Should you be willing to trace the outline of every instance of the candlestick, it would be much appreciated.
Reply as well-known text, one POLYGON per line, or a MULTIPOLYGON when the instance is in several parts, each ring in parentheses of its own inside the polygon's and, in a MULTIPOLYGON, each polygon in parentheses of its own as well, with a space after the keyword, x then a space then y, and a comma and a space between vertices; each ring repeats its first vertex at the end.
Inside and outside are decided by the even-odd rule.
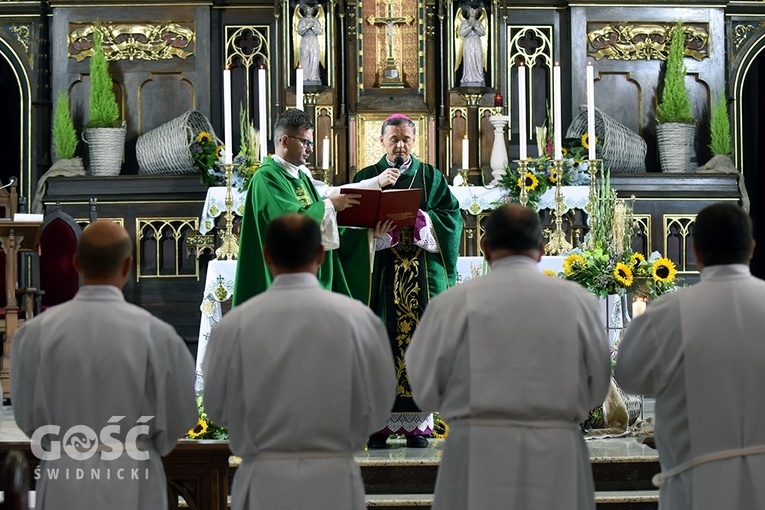
POLYGON ((462 142, 462 169, 469 169, 469 140, 467 135, 465 135, 462 142))
POLYGON ((231 164, 233 155, 232 126, 231 86, 231 77, 230 70, 227 66, 223 72, 224 113, 224 135, 225 153, 224 164, 231 164))
POLYGON ((222 244, 216 251, 216 257, 220 260, 236 260, 238 256, 239 248, 237 237, 233 232, 233 205, 232 182, 233 164, 224 164, 227 190, 225 199, 226 211, 225 215, 226 223, 226 228, 225 232, 222 236, 222 244))
POLYGON ((301 66, 298 66, 296 70, 296 109, 304 110, 304 99, 303 86, 304 88, 303 79, 303 70, 301 66))
POLYGON ((525 207, 528 203, 528 192, 526 184, 526 176, 528 164, 528 160, 524 158, 517 161, 519 168, 521 187, 519 198, 519 203, 525 207))
POLYGON ((326 135, 322 142, 322 169, 329 169, 330 149, 330 141, 326 135))
POLYGON ((519 124, 519 159, 524 160, 527 158, 527 150, 526 101, 526 71, 524 63, 520 62, 518 69, 518 106, 519 116, 518 120, 519 124))
POLYGON ((556 203, 555 216, 555 223, 556 227, 555 231, 551 234, 549 242, 545 246, 545 255, 560 255, 572 249, 572 245, 566 240, 565 233, 562 228, 563 208, 562 178, 563 172, 563 160, 556 160, 553 162, 556 176, 556 186, 555 199, 556 203))
POLYGON ((268 131, 266 111, 266 72, 265 67, 261 65, 258 71, 258 99, 259 121, 260 149, 260 154, 261 162, 264 161, 267 155, 267 135, 268 131))
POLYGON ((632 304, 632 317, 633 319, 645 313, 647 305, 646 301, 641 298, 636 298, 632 304))
POLYGON ((561 103, 562 99, 561 90, 561 84, 560 65, 556 62, 553 69, 553 106, 554 110, 553 119, 554 145, 554 160, 562 160, 562 114, 561 116, 562 108, 561 103))
POLYGON ((586 72, 587 98, 587 117, 588 151, 588 156, 590 160, 596 160, 596 145, 595 122, 594 99, 594 69, 592 63, 588 61, 586 72))

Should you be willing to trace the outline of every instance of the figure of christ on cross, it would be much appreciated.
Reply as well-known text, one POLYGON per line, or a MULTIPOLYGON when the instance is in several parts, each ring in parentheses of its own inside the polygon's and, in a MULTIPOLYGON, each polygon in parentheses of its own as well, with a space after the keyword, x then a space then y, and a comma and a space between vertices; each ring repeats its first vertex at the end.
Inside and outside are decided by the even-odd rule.
POLYGON ((387 16, 383 17, 378 17, 370 15, 367 20, 370 25, 383 24, 387 25, 387 31, 386 31, 388 46, 388 53, 386 61, 386 65, 381 82, 381 87, 387 87, 398 88, 403 87, 399 72, 395 64, 395 60, 393 56, 393 25, 402 23, 411 24, 413 20, 412 16, 404 16, 392 17, 392 0, 386 0, 387 8, 387 16))

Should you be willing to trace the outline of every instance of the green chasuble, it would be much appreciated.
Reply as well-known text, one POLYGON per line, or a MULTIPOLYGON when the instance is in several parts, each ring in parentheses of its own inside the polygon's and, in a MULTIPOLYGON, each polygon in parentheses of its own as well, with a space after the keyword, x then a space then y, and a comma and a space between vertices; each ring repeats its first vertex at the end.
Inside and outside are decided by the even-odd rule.
MULTIPOLYGON (((321 225, 326 205, 308 176, 301 171, 298 178, 294 178, 272 158, 268 157, 253 176, 247 194, 240 232, 238 262, 233 297, 234 307, 270 287, 272 278, 263 258, 262 248, 264 244, 266 229, 270 221, 278 216, 289 213, 307 214, 321 225)), ((340 248, 326 253, 325 261, 319 269, 318 278, 323 287, 358 299, 365 303, 369 303, 369 288, 371 276, 368 234, 367 229, 353 229, 340 227, 340 248)))
MULTIPOLYGON (((404 362, 404 354, 422 314, 431 297, 456 284, 456 267, 463 224, 458 202, 449 189, 447 181, 438 169, 413 157, 410 169, 403 173, 392 188, 398 189, 417 188, 424 189, 419 209, 428 213, 434 228, 440 253, 431 253, 413 244, 414 238, 412 226, 398 228, 398 244, 375 253, 370 306, 384 320, 389 334, 398 378, 397 397, 393 412, 419 412, 413 401, 404 362)), ((354 183, 377 175, 390 167, 384 156, 376 165, 367 167, 356 174, 354 183)))

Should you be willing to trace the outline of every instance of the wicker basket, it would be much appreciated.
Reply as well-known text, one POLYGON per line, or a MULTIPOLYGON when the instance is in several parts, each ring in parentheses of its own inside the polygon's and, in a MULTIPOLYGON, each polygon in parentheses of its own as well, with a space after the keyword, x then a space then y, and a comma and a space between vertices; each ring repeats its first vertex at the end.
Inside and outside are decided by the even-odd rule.
POLYGON ((673 123, 666 123, 662 124, 658 124, 656 129, 658 149, 659 153, 662 171, 668 173, 682 173, 690 171, 690 160, 694 149, 695 128, 695 124, 673 123))
MULTIPOLYGON (((643 138, 622 124, 612 119, 599 109, 595 107, 595 135, 599 142, 599 157, 603 160, 605 168, 609 168, 616 172, 632 173, 637 172, 645 172, 645 160, 647 152, 647 146, 643 138)), ((587 106, 580 106, 581 113, 571 123, 566 134, 566 138, 579 138, 587 132, 587 106)))
POLYGON ((139 174, 146 175, 175 174, 187 174, 197 172, 189 147, 199 133, 203 131, 210 133, 214 140, 218 140, 210 123, 205 115, 195 110, 189 110, 180 116, 142 135, 137 139, 136 150, 137 159, 139 166, 139 174))
POLYGON ((82 137, 85 142, 88 146, 88 152, 89 158, 87 175, 98 176, 116 176, 120 174, 124 150, 126 135, 126 125, 124 121, 122 126, 117 128, 88 128, 83 132, 82 137))

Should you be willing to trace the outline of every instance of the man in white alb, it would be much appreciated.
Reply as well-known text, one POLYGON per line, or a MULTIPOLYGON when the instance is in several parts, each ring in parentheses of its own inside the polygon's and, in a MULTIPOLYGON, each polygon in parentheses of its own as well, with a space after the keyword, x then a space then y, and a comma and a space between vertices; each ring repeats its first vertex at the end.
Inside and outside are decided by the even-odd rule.
POLYGON ((536 268, 544 249, 540 218, 534 210, 517 205, 505 205, 492 212, 486 223, 482 245, 491 273, 464 283, 433 297, 405 354, 414 400, 422 408, 437 409, 450 427, 438 473, 433 510, 482 510, 492 508, 516 510, 544 509, 595 510, 592 471, 589 456, 579 425, 593 408, 602 402, 608 390, 610 363, 608 345, 596 298, 578 284, 549 277, 536 268))
POLYGON ((698 214, 693 227, 693 248, 701 275, 700 283, 664 296, 649 304, 646 313, 632 320, 620 344, 615 377, 624 391, 655 397, 655 436, 662 472, 654 481, 660 485, 660 509, 665 510, 747 510, 765 507, 765 407, 762 394, 765 383, 765 347, 762 340, 765 327, 765 282, 750 275, 749 262, 754 250, 751 221, 740 207, 731 203, 720 203, 705 208, 698 214))
POLYGON ((128 233, 113 221, 100 221, 90 225, 81 233, 74 265, 81 274, 83 284, 73 300, 51 308, 25 324, 14 337, 10 391, 15 419, 19 427, 32 438, 33 452, 41 458, 40 471, 36 473, 36 509, 76 510, 89 509, 159 510, 168 508, 167 486, 161 457, 172 451, 179 437, 196 423, 198 416, 194 388, 195 372, 193 359, 183 340, 170 326, 138 307, 126 302, 121 290, 131 273, 133 247, 128 233), (36 441, 44 453, 34 451, 36 441))
POLYGON ((264 258, 274 276, 271 287, 236 307, 213 327, 203 366, 205 375, 204 406, 211 420, 229 429, 231 451, 244 459, 235 476, 232 489, 232 510, 271 510, 361 510, 366 508, 361 473, 352 453, 362 450, 369 434, 384 425, 395 395, 395 377, 387 335, 382 321, 360 302, 321 288, 316 275, 324 257, 319 224, 306 215, 292 214, 276 217, 266 228, 264 258))

